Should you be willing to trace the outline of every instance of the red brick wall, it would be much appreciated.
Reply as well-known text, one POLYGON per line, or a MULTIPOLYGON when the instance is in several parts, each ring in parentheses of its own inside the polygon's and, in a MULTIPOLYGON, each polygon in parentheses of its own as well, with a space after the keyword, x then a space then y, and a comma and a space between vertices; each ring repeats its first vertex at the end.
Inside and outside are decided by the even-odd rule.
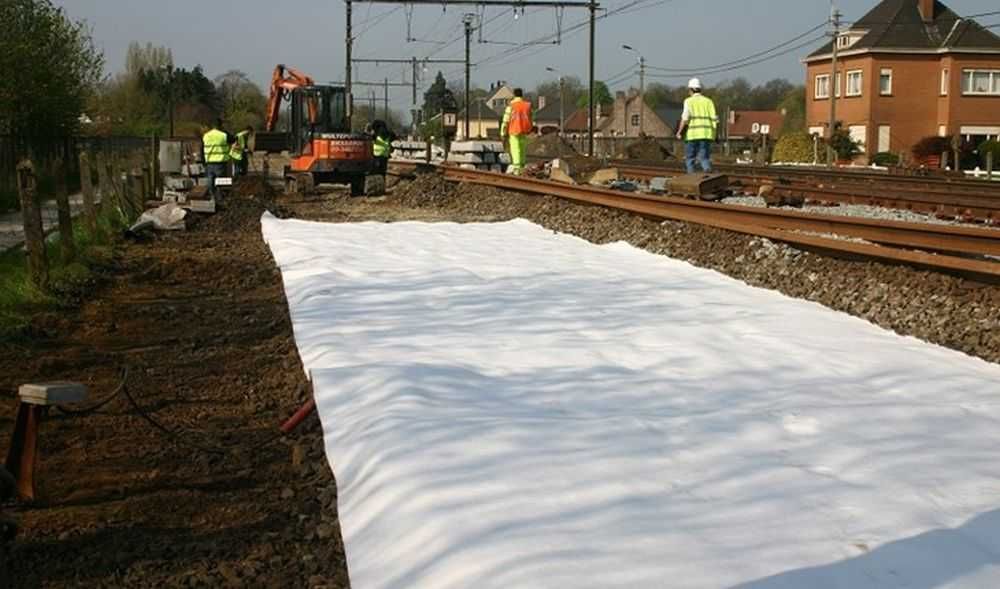
MULTIPOLYGON (((837 103, 837 119, 847 126, 866 125, 866 153, 871 156, 878 151, 879 126, 889 126, 891 130, 890 151, 906 152, 923 137, 938 134, 939 125, 945 125, 947 133, 957 132, 962 125, 1000 125, 1000 97, 971 97, 961 95, 962 68, 1000 69, 1000 55, 995 58, 954 55, 867 54, 838 60, 838 69, 842 77, 842 91, 837 103), (864 71, 862 97, 846 97, 846 71, 857 69, 864 71), (880 96, 880 75, 883 68, 893 70, 892 95, 880 96), (940 96, 941 69, 949 68, 949 96, 940 96)), ((829 119, 830 100, 815 98, 815 75, 831 72, 829 61, 807 65, 807 126, 826 128, 829 119)))

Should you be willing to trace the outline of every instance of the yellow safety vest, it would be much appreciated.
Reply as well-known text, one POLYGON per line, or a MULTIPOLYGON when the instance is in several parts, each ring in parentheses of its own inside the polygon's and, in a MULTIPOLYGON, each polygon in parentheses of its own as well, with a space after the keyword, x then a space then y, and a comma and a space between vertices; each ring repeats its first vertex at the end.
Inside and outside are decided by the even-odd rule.
POLYGON ((391 144, 387 139, 380 136, 376 136, 373 143, 373 155, 377 158, 389 158, 391 151, 391 144))
POLYGON ((205 160, 206 163, 226 163, 229 159, 229 147, 227 135, 225 132, 216 129, 212 129, 203 136, 203 141, 205 160))
POLYGON ((243 159, 243 153, 247 150, 249 143, 249 132, 245 131, 242 131, 236 134, 236 141, 232 146, 230 153, 231 160, 239 161, 243 159))
POLYGON ((685 106, 690 115, 686 132, 686 141, 709 140, 715 140, 718 121, 714 101, 700 94, 695 94, 685 100, 685 106))

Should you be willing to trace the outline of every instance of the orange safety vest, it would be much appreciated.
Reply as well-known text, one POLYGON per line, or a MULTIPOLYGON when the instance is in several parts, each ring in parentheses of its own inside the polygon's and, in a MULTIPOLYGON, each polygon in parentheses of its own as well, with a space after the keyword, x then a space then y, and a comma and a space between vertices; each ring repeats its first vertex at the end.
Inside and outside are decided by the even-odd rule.
POLYGON ((531 103, 525 100, 519 100, 515 99, 510 104, 511 114, 508 129, 508 134, 513 135, 526 135, 532 133, 533 125, 531 115, 531 103))

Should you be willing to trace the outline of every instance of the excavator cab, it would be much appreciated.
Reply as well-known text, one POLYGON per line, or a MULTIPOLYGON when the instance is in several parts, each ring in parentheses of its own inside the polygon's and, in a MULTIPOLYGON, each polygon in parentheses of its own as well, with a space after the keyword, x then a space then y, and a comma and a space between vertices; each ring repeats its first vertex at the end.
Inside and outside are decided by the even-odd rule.
POLYGON ((291 132, 292 154, 299 155, 311 152, 313 137, 328 133, 349 133, 346 108, 346 93, 344 88, 329 86, 310 86, 293 90, 290 95, 291 132))
POLYGON ((316 84, 312 78, 292 68, 279 64, 274 73, 265 127, 267 132, 264 136, 258 133, 257 146, 271 152, 287 151, 291 158, 284 171, 286 190, 308 192, 316 185, 322 183, 345 183, 350 185, 352 196, 364 195, 367 177, 375 174, 377 166, 373 153, 372 139, 366 135, 350 132, 346 89, 342 86, 316 84), (274 133, 282 101, 290 103, 287 133, 274 133))

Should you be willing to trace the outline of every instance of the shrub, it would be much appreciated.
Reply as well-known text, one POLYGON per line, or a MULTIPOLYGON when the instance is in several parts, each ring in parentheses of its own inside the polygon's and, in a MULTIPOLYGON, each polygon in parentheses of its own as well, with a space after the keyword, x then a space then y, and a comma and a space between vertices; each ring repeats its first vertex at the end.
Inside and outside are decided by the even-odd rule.
POLYGON ((987 154, 992 153, 993 155, 993 169, 1000 169, 1000 140, 988 140, 979 145, 978 150, 982 167, 985 168, 987 165, 987 154))
POLYGON ((880 152, 875 155, 873 159, 873 164, 880 166, 895 166, 899 165, 900 159, 897 154, 890 152, 880 152))
POLYGON ((859 143, 853 139, 848 131, 838 126, 835 130, 829 142, 830 145, 840 160, 849 160, 861 153, 859 143))
POLYGON ((952 139, 950 136, 944 137, 934 136, 930 136, 922 139, 913 146, 912 151, 914 157, 919 158, 938 156, 945 152, 950 152, 952 139))
MULTIPOLYGON (((814 143, 814 137, 806 132, 791 132, 783 135, 778 141, 774 148, 772 156, 772 160, 777 162, 813 163, 815 158, 814 143)), ((824 150, 820 148, 820 154, 824 150)))

